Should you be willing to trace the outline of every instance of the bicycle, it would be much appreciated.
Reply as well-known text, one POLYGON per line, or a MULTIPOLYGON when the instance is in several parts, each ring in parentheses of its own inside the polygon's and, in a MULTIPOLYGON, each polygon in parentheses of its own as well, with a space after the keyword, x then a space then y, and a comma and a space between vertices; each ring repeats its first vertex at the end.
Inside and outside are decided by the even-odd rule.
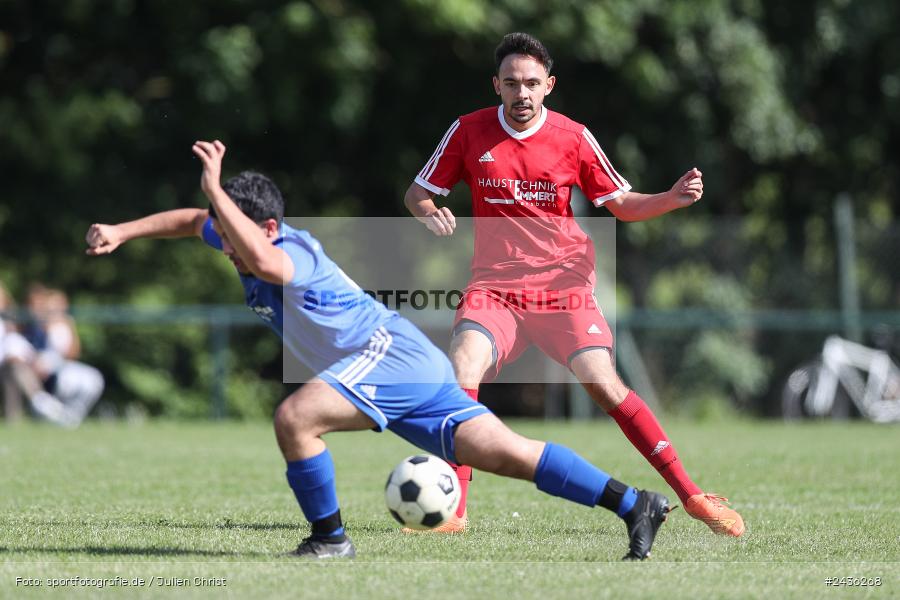
POLYGON ((872 348, 835 336, 829 336, 825 341, 821 355, 816 359, 800 366, 789 375, 782 391, 782 414, 787 420, 808 417, 820 417, 846 418, 852 415, 852 406, 862 416, 876 423, 900 422, 900 369, 886 351, 872 348))

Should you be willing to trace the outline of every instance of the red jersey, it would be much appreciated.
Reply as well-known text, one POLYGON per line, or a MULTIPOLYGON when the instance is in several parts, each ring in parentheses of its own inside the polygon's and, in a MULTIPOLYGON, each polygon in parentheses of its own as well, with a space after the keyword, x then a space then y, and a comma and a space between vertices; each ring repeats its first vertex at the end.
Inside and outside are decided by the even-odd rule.
POLYGON ((491 284, 503 287, 533 286, 562 288, 594 283, 594 250, 592 242, 575 221, 570 204, 572 186, 578 186, 597 207, 630 190, 630 184, 616 172, 587 127, 543 107, 538 124, 521 133, 506 124, 502 105, 496 108, 486 108, 461 117, 451 125, 428 162, 415 179, 416 183, 436 194, 446 195, 458 181, 464 180, 471 189, 475 230, 475 248, 472 264, 472 285, 491 284))

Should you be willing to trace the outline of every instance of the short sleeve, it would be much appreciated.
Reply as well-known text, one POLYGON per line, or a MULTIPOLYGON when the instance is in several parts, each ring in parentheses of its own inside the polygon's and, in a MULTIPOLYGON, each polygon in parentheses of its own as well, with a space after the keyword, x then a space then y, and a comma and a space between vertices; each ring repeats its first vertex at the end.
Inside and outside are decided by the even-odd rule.
POLYGON ((210 217, 204 223, 201 234, 203 241, 208 245, 218 250, 222 250, 223 247, 221 238, 215 231, 212 224, 212 218, 210 217))
POLYGON ((292 262, 294 269, 293 276, 289 285, 295 287, 309 282, 315 270, 317 261, 314 253, 304 245, 293 240, 286 238, 280 246, 287 256, 287 260, 292 262))
POLYGON ((435 194, 448 195, 453 186, 461 179, 464 165, 463 156, 463 135, 459 132, 460 122, 458 118, 447 131, 429 160, 415 178, 415 182, 435 194))
POLYGON ((587 198, 591 200, 595 206, 600 206, 606 202, 619 196, 631 189, 631 185, 616 171, 596 140, 586 127, 582 132, 582 138, 579 148, 578 185, 587 198))

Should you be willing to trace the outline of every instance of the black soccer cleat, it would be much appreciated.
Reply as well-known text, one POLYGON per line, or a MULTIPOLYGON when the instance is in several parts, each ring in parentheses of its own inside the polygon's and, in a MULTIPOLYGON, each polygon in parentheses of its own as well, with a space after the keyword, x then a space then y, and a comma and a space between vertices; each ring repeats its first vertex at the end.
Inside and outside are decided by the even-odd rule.
POLYGON ((666 519, 670 509, 668 499, 663 494, 641 490, 633 507, 623 518, 626 524, 629 537, 629 551, 622 560, 643 560, 649 557, 651 548, 659 528, 666 519))
POLYGON ((311 536, 304 539, 290 555, 297 557, 308 559, 354 558, 356 554, 355 549, 350 538, 345 536, 343 540, 339 541, 330 541, 326 539, 316 538, 311 536))

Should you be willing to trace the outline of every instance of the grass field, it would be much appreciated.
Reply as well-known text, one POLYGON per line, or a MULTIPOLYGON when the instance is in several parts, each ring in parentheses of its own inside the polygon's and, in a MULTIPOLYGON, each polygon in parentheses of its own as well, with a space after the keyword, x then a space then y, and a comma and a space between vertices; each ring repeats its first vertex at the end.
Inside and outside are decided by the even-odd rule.
MULTIPOLYGON (((900 429, 862 424, 787 425, 748 423, 706 425, 674 423, 668 427, 685 463, 701 485, 729 496, 749 525, 743 540, 720 539, 678 509, 660 532, 651 560, 637 565, 618 562, 627 545, 622 523, 603 509, 589 509, 538 493, 532 484, 477 473, 473 485, 471 530, 463 536, 401 535, 383 505, 382 486, 391 467, 414 449, 391 434, 336 434, 328 438, 337 466, 342 512, 360 556, 354 561, 312 565, 279 555, 293 548, 307 530, 283 475, 284 468, 268 424, 89 424, 75 431, 28 425, 0 429, 0 597, 47 594, 50 578, 144 578, 145 588, 57 587, 57 596, 190 596, 373 598, 512 598, 763 597, 900 597, 900 429), (880 577, 879 587, 828 587, 827 577, 880 577), (226 587, 194 586, 194 577, 225 579, 226 587), (188 587, 161 586, 158 578, 187 578, 188 587), (16 577, 40 579, 42 587, 17 586, 16 577)), ((664 484, 610 422, 572 424, 514 421, 511 426, 524 434, 568 444, 617 477, 642 487, 664 490, 664 484)))

